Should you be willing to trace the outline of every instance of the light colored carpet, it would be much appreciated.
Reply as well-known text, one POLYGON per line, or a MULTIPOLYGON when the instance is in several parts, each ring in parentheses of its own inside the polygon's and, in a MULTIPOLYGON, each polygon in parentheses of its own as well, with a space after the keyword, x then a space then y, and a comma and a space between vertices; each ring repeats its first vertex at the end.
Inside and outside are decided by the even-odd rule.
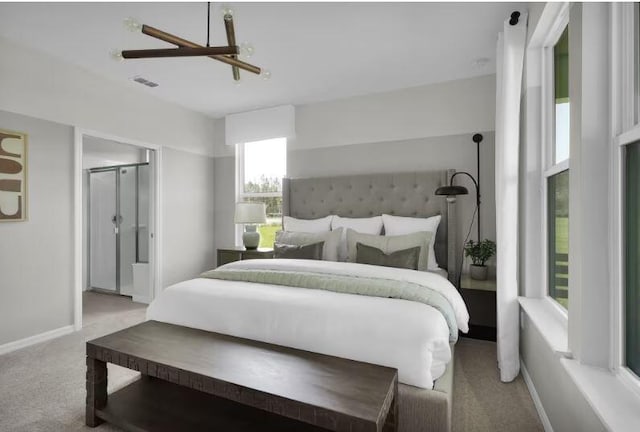
MULTIPOLYGON (((84 426, 85 383, 85 341, 128 327, 144 320, 144 305, 136 304, 125 298, 93 293, 84 293, 84 327, 82 331, 47 342, 23 349, 0 357, 0 431, 38 432, 63 431, 119 431, 106 423, 93 430, 84 426)), ((543 430, 529 394, 521 377, 509 384, 499 382, 496 364, 495 343, 462 338, 456 347, 456 370, 453 415, 453 428, 455 432, 513 431, 522 432, 543 430)), ((109 391, 127 384, 137 376, 135 372, 109 364, 109 391)))

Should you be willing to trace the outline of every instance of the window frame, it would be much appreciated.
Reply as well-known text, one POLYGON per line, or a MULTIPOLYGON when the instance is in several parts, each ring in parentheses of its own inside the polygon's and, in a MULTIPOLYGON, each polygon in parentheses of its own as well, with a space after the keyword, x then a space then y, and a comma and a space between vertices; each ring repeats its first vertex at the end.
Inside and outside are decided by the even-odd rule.
MULTIPOLYGON (((245 145, 249 143, 239 143, 235 145, 235 201, 236 203, 244 201, 245 198, 262 198, 283 197, 283 191, 277 192, 244 192, 245 178, 245 145)), ((243 245, 242 236, 243 232, 243 228, 241 224, 235 224, 235 244, 238 248, 243 245)), ((269 138, 264 140, 271 140, 281 139, 285 141, 285 156, 286 154, 286 148, 288 141, 286 137, 277 137, 275 138, 269 138)), ((286 176, 286 160, 285 163, 285 172, 283 177, 286 176)), ((258 142, 263 140, 257 140, 251 142, 258 142)))
POLYGON ((542 189, 541 212, 542 237, 543 295, 553 305, 555 310, 561 314, 564 319, 568 319, 568 309, 566 309, 550 295, 549 279, 550 275, 549 262, 549 240, 548 207, 549 191, 548 184, 549 178, 570 169, 571 151, 569 154, 569 158, 558 163, 554 163, 555 153, 555 105, 554 48, 569 24, 570 12, 570 4, 564 4, 541 47, 541 123, 543 144, 541 148, 542 173, 541 178, 542 189))
POLYGON ((640 81, 637 76, 640 72, 640 5, 635 2, 614 5, 614 22, 619 28, 613 38, 612 50, 614 57, 611 67, 613 80, 612 93, 612 136, 614 137, 611 156, 612 188, 613 201, 611 219, 613 223, 611 228, 613 245, 612 249, 611 268, 613 319, 612 327, 614 347, 613 366, 619 373, 621 378, 636 395, 640 395, 640 376, 626 365, 626 288, 625 215, 626 151, 627 146, 640 141, 640 81))

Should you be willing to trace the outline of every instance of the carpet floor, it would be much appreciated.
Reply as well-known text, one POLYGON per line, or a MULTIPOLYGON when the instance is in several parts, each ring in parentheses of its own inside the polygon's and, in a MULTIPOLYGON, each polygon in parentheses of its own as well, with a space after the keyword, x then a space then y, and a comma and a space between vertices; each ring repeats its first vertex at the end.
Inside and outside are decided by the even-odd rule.
MULTIPOLYGON (((78 332, 0 356, 0 432, 101 431, 120 431, 105 423, 94 430, 84 425, 85 381, 85 341, 137 324, 144 320, 145 306, 131 302, 128 298, 86 292, 83 299, 83 314, 84 328, 78 332)), ((456 345, 453 418, 453 430, 457 432, 514 431, 520 432, 543 431, 533 403, 522 377, 509 384, 500 383, 496 363, 496 343, 463 338, 456 345)), ((109 363, 109 391, 122 387, 137 378, 136 373, 109 363)))

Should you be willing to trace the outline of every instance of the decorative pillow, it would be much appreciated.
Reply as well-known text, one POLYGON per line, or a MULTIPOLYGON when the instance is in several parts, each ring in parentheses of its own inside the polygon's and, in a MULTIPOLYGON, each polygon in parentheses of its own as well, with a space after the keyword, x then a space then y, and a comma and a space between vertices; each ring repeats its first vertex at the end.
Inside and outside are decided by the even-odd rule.
POLYGON ((324 241, 305 245, 293 245, 277 243, 274 244, 274 258, 306 259, 315 260, 321 260, 324 245, 324 241))
POLYGON ((362 244, 363 243, 357 243, 356 247, 357 251, 356 258, 357 263, 399 268, 403 268, 417 270, 420 251, 420 247, 415 247, 386 254, 380 249, 362 244))
POLYGON ((417 270, 426 271, 428 267, 429 243, 433 234, 426 232, 420 232, 399 236, 380 236, 358 233, 351 229, 347 229, 348 262, 356 262, 357 252, 357 242, 362 244, 380 249, 386 254, 414 247, 420 247, 420 252, 417 270))
POLYGON ((333 216, 330 215, 323 218, 315 219, 299 219, 288 216, 284 216, 283 221, 283 230, 291 232, 302 232, 309 233, 326 232, 331 230, 331 223, 333 216))
POLYGON ((339 230, 315 233, 297 232, 281 231, 276 234, 276 243, 292 245, 306 245, 319 242, 324 242, 322 257, 323 260, 332 261, 338 261, 338 250, 342 233, 341 227, 339 230))
POLYGON ((424 218, 403 217, 384 214, 382 216, 385 231, 385 235, 393 236, 400 235, 404 235, 424 231, 431 232, 432 236, 429 245, 428 270, 433 271, 440 269, 436 260, 434 247, 436 234, 441 219, 441 215, 437 215, 432 217, 424 218))
POLYGON ((347 229, 352 229, 360 233, 378 235, 382 232, 383 222, 381 216, 366 218, 347 218, 338 216, 334 216, 331 222, 331 226, 332 230, 336 230, 338 228, 343 228, 343 233, 339 253, 339 261, 346 261, 348 253, 346 235, 347 229))

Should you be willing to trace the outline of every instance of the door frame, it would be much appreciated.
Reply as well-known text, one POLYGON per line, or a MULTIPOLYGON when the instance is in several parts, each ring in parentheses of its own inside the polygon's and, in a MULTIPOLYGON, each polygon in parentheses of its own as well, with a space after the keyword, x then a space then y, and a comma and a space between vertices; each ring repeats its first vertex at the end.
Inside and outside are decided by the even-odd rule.
POLYGON ((83 224, 83 186, 82 175, 83 137, 88 136, 105 139, 146 149, 153 150, 150 164, 152 168, 153 216, 149 221, 153 223, 151 242, 149 250, 150 262, 151 301, 161 291, 162 283, 161 265, 162 255, 162 160, 162 146, 141 141, 117 136, 83 128, 74 127, 74 161, 73 166, 74 214, 73 218, 74 224, 74 328, 77 332, 82 328, 83 258, 83 243, 84 239, 83 224))

